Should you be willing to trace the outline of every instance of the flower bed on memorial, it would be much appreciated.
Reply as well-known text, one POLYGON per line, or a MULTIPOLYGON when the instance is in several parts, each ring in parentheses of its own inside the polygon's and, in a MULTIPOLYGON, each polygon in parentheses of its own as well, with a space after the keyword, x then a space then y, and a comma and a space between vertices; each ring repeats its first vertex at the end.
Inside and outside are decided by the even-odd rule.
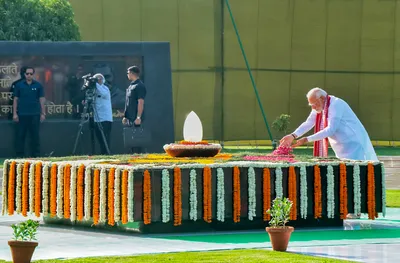
POLYGON ((234 223, 258 221, 263 222, 269 221, 269 216, 266 212, 274 198, 286 196, 294 203, 290 217, 291 221, 313 219, 344 219, 349 212, 360 213, 368 213, 370 219, 375 219, 380 211, 385 215, 385 190, 383 165, 378 162, 357 162, 332 158, 316 158, 305 156, 295 156, 288 152, 283 155, 279 151, 268 155, 242 153, 238 154, 219 154, 211 158, 174 158, 164 154, 125 155, 103 157, 80 157, 15 160, 6 160, 4 164, 3 193, 3 214, 42 215, 52 218, 68 219, 72 222, 92 221, 94 225, 120 225, 138 221, 147 226, 156 223, 171 224, 175 227, 182 225, 182 221, 203 221, 207 223, 217 222, 224 223, 230 222, 234 223), (154 209, 161 209, 155 216, 154 209))

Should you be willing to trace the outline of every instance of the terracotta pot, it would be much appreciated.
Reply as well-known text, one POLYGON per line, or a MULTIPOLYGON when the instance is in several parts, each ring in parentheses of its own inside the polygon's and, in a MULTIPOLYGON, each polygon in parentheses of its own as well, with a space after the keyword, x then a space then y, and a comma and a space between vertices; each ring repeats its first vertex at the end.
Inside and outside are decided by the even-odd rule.
POLYGON ((30 263, 31 261, 32 256, 36 247, 37 245, 38 247, 38 242, 24 241, 19 241, 11 240, 13 241, 8 241, 8 243, 10 247, 12 255, 13 263, 30 263))
POLYGON ((287 227, 280 227, 276 228, 266 227, 266 232, 268 232, 272 245, 273 250, 276 251, 281 251, 283 252, 287 250, 287 248, 290 238, 291 234, 294 230, 294 228, 289 226, 285 226, 287 227))

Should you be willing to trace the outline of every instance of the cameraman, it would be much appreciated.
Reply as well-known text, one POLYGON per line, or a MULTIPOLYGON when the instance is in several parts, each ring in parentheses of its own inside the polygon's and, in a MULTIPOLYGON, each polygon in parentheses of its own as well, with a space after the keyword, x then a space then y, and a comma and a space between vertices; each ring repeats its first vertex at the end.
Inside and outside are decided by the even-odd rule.
POLYGON ((96 74, 92 77, 97 78, 96 88, 97 90, 96 94, 96 98, 94 102, 94 116, 95 128, 96 136, 99 142, 102 156, 108 154, 104 143, 100 129, 97 124, 101 124, 105 138, 109 149, 110 149, 110 140, 111 128, 113 119, 112 114, 112 107, 110 91, 106 85, 104 85, 105 79, 102 74, 96 74))

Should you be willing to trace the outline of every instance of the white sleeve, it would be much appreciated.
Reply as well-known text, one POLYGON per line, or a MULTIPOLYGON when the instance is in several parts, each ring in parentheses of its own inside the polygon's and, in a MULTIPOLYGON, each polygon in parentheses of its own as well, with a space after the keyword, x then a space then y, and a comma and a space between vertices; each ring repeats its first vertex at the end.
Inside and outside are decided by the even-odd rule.
POLYGON ((309 142, 318 141, 324 139, 333 135, 339 127, 343 115, 344 107, 341 107, 339 103, 335 105, 331 105, 329 108, 328 119, 328 123, 327 127, 317 133, 314 134, 308 137, 307 138, 309 142))
POLYGON ((302 123, 293 133, 296 137, 300 137, 306 133, 314 127, 316 121, 316 117, 317 115, 316 111, 312 110, 305 122, 302 123))

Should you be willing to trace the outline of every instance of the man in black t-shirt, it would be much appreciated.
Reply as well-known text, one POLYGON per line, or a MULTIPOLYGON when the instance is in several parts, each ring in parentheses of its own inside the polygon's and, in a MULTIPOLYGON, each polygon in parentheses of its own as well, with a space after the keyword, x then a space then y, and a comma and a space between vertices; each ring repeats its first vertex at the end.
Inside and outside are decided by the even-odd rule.
POLYGON ((44 90, 41 84, 33 79, 34 68, 30 67, 27 67, 25 73, 25 79, 17 83, 14 88, 13 113, 13 120, 17 123, 16 152, 18 157, 25 157, 25 141, 26 133, 29 132, 31 137, 31 157, 38 157, 40 154, 40 139, 39 132, 40 122, 45 121, 45 108, 44 104, 45 100, 44 95, 44 90))
MULTIPOLYGON (((137 66, 133 66, 128 68, 127 74, 128 78, 131 82, 130 86, 126 89, 126 97, 124 117, 122 121, 124 125, 131 125, 140 126, 145 119, 144 108, 144 101, 146 94, 146 89, 144 84, 139 78, 140 74, 140 70, 137 66)), ((133 152, 139 153, 143 150, 137 147, 132 149, 133 152)))
MULTIPOLYGON (((20 70, 20 79, 17 80, 12 83, 10 88, 9 92, 12 93, 12 98, 9 102, 9 105, 12 106, 13 106, 13 100, 15 87, 17 84, 25 79, 25 76, 26 66, 22 66, 20 70)), ((13 118, 13 113, 11 112, 8 117, 11 121, 13 118)))

